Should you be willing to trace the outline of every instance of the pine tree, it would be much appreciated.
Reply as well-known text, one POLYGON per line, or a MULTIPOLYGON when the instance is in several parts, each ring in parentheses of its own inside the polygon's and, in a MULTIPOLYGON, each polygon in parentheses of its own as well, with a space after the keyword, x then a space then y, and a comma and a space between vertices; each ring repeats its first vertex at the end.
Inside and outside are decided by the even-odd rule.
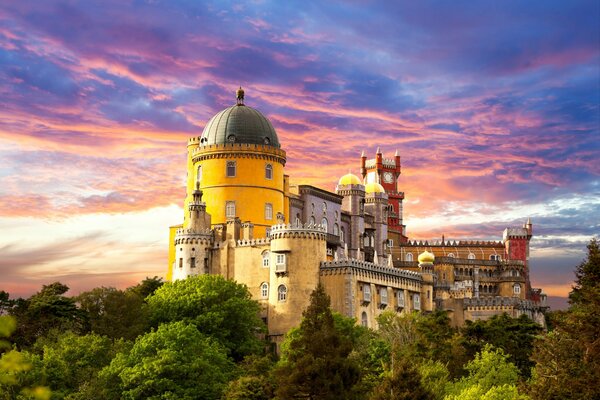
POLYGON ((570 305, 568 311, 555 314, 555 329, 537 342, 532 358, 537 363, 533 375, 531 394, 533 398, 549 400, 556 399, 600 399, 600 245, 597 239, 592 239, 588 245, 588 257, 576 269, 576 280, 574 288, 569 297, 570 305))
POLYGON ((350 338, 344 337, 335 327, 334 320, 330 307, 330 299, 321 284, 311 294, 310 304, 303 314, 303 319, 299 329, 290 337, 288 345, 280 363, 275 372, 278 384, 276 395, 278 399, 291 399, 295 398, 314 399, 353 399, 353 386, 358 382, 360 377, 359 368, 347 357, 352 350, 352 343, 350 338))

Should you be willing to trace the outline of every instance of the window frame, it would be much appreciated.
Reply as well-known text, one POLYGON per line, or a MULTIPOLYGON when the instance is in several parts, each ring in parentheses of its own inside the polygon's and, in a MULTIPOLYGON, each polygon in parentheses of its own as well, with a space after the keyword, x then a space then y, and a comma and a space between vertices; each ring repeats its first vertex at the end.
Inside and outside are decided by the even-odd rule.
POLYGON ((278 302, 286 302, 287 300, 287 287, 283 284, 282 284, 278 286, 277 294, 278 292, 278 302))
POLYGON ((226 203, 226 209, 225 214, 226 218, 235 218, 236 214, 236 202, 234 201, 227 200, 226 203), (230 213, 230 206, 233 211, 233 213, 230 213))
POLYGON ((226 177, 231 178, 235 178, 237 174, 237 162, 234 160, 227 160, 226 163, 226 177), (234 168, 233 169, 233 174, 230 174, 230 167, 234 168))
POLYGON ((265 179, 269 180, 273 180, 273 175, 274 171, 273 166, 271 163, 267 163, 265 167, 265 179))
POLYGON ((260 298, 263 299, 268 299, 269 291, 269 285, 267 282, 263 282, 260 286, 260 298))
POLYGON ((265 220, 269 220, 269 221, 273 219, 273 204, 271 203, 265 203, 264 214, 265 220))

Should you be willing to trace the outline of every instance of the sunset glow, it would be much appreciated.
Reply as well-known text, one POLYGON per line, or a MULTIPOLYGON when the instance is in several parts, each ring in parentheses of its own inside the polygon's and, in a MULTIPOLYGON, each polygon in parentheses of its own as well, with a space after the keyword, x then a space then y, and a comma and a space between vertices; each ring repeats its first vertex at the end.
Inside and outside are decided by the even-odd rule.
POLYGON ((598 1, 492 2, 403 2, 279 2, 87 1, 83 2, 23 1, 2 3, 0 11, 0 286, 14 296, 29 296, 43 284, 60 280, 76 293, 99 285, 126 287, 148 276, 166 275, 168 226, 182 220, 187 137, 198 136, 211 116, 235 102, 234 93, 240 84, 246 91, 246 103, 269 117, 287 154, 286 172, 295 184, 305 183, 333 190, 339 177, 350 170, 358 174, 360 152, 372 158, 378 145, 388 158, 398 149, 403 161, 400 188, 406 195, 404 214, 409 238, 500 239, 503 228, 533 220, 532 258, 532 282, 552 296, 566 297, 573 280, 573 268, 583 259, 586 243, 600 232, 600 8, 598 1))

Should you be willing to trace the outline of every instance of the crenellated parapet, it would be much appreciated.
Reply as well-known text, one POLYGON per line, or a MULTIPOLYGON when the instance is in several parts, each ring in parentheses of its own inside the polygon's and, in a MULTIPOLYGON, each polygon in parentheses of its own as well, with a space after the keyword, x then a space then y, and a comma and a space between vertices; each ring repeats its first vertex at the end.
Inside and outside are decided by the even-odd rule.
POLYGON ((227 158, 233 156, 240 158, 257 158, 279 162, 285 165, 286 159, 286 152, 280 148, 264 144, 236 143, 228 143, 224 144, 200 144, 192 152, 192 159, 194 163, 208 159, 221 158, 227 158))
POLYGON ((300 223, 298 224, 280 224, 272 226, 269 235, 270 240, 286 238, 302 238, 322 240, 327 240, 327 232, 325 227, 319 224, 309 224, 311 223, 304 224, 300 223))
POLYGON ((214 238, 213 231, 209 229, 202 231, 198 231, 190 229, 182 228, 176 231, 174 242, 176 244, 211 244, 214 238))
POLYGON ((443 246, 450 247, 504 247, 503 243, 500 241, 484 241, 474 240, 468 241, 464 240, 454 241, 445 240, 441 241, 435 240, 436 241, 420 240, 409 240, 407 243, 403 244, 403 247, 415 246, 420 247, 426 246, 445 247, 443 246))
POLYGON ((270 238, 256 238, 258 239, 245 240, 247 239, 238 240, 236 244, 237 247, 258 247, 265 246, 270 244, 270 238))

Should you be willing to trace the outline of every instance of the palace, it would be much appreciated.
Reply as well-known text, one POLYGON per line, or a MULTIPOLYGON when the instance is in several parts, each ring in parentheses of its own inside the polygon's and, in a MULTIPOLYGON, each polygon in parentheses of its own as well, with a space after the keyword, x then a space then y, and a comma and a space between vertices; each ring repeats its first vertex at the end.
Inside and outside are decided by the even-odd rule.
POLYGON ((244 90, 237 90, 237 103, 211 117, 201 136, 188 139, 187 184, 183 223, 170 228, 168 279, 175 280, 198 274, 218 274, 247 285, 253 297, 262 304, 262 317, 266 321, 270 338, 277 343, 287 331, 300 323, 302 310, 307 307, 311 293, 320 281, 330 296, 333 309, 369 327, 376 327, 376 318, 384 309, 399 312, 447 310, 454 325, 460 326, 467 320, 485 319, 505 312, 515 317, 524 313, 544 326, 545 296, 540 289, 531 288, 529 280, 529 244, 533 231, 530 220, 521 227, 505 229, 501 241, 410 241, 403 220, 403 192, 398 191, 398 180, 401 173, 401 159, 397 151, 393 158, 384 158, 379 148, 374 159, 360 158, 360 178, 350 173, 339 178, 335 193, 308 185, 292 186, 284 170, 286 155, 269 120, 258 111, 244 104, 244 90))

